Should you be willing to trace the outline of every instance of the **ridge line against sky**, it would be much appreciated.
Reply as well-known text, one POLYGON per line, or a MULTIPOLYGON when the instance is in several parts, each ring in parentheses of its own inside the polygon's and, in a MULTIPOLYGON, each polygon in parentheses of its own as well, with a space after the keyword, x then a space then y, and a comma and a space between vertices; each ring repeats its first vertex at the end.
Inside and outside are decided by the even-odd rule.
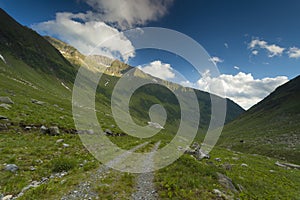
POLYGON ((218 94, 218 84, 223 84, 228 97, 246 109, 251 107, 272 92, 275 88, 300 74, 299 62, 300 54, 300 42, 299 38, 300 28, 297 21, 300 17, 300 2, 293 0, 282 2, 276 2, 267 0, 261 1, 256 0, 239 2, 232 0, 222 2, 215 0, 192 0, 188 2, 181 0, 94 0, 76 0, 63 2, 59 0, 46 0, 42 2, 33 0, 24 1, 18 0, 2 0, 0 6, 23 24, 29 26, 41 34, 53 36, 66 42, 73 46, 83 53, 88 54, 102 41, 115 34, 120 34, 113 41, 97 49, 96 53, 122 59, 152 75, 187 86, 207 91, 210 84, 211 92, 218 94), (198 41, 211 55, 211 61, 218 65, 221 74, 217 77, 211 77, 209 71, 197 75, 185 61, 179 60, 173 55, 150 51, 142 52, 136 51, 132 43, 120 32, 125 29, 145 26, 166 27, 183 33, 198 41), (183 74, 187 80, 180 80, 177 76, 178 72, 183 74), (126 52, 131 52, 123 56, 121 55, 126 52))

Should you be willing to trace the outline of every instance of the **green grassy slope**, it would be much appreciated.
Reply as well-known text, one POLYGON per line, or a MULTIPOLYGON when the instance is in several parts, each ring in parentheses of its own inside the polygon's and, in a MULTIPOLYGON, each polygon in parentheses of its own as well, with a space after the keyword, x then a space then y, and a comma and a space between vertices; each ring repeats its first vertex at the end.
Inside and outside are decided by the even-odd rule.
POLYGON ((245 152, 257 153, 288 160, 300 164, 300 92, 300 75, 287 83, 279 87, 272 93, 262 101, 253 107, 248 111, 237 119, 226 126, 219 142, 222 146, 245 152))
POLYGON ((34 31, 28 28, 23 26, 18 23, 0 8, 0 50, 1 54, 5 54, 6 52, 21 60, 25 63, 33 68, 37 71, 44 73, 51 74, 57 77, 70 82, 73 82, 76 72, 71 64, 51 45, 43 38, 34 31))

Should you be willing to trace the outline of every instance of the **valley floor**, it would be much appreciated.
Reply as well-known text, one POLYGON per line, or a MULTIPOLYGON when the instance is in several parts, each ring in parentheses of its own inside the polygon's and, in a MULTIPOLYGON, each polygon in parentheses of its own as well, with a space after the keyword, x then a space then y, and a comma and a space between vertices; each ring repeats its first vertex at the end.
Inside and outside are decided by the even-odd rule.
MULTIPOLYGON (((142 199, 262 199, 300 199, 300 170, 280 167, 275 164, 277 160, 257 155, 252 155, 216 148, 212 151, 210 159, 198 161, 189 155, 184 155, 170 166, 149 174, 137 174, 123 173, 111 169, 101 164, 90 155, 82 144, 78 135, 64 134, 52 136, 42 134, 37 131, 26 132, 14 127, 14 129, 0 132, 0 161, 1 165, 0 178, 0 193, 3 197, 9 195, 23 199, 142 199), (15 172, 5 171, 6 164, 14 164, 19 168, 15 172)), ((158 147, 155 141, 146 143, 125 136, 110 138, 124 148, 141 151, 147 151, 158 147)))

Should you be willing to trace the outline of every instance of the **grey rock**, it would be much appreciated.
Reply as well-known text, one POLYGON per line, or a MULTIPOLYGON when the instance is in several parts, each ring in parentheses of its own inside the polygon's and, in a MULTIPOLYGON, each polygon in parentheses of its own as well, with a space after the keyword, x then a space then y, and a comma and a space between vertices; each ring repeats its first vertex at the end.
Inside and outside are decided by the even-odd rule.
POLYGON ((205 158, 209 159, 210 158, 209 154, 208 154, 204 152, 203 151, 198 143, 196 143, 196 142, 192 144, 191 148, 187 148, 185 151, 185 154, 193 155, 197 160, 203 160, 201 159, 205 158))
POLYGON ((63 143, 63 147, 67 147, 66 148, 70 146, 69 144, 63 143))
POLYGON ((58 139, 56 142, 56 143, 60 143, 64 142, 64 139, 58 139))
POLYGON ((232 165, 229 163, 225 163, 222 165, 225 170, 231 170, 232 169, 232 165))
POLYGON ((237 192, 237 190, 233 184, 231 179, 225 175, 217 172, 218 180, 218 181, 223 187, 232 191, 233 192, 237 192))
POLYGON ((8 130, 8 128, 6 124, 4 124, 0 123, 0 131, 8 130))
POLYGON ((215 158, 215 161, 221 162, 221 158, 215 158))
POLYGON ((8 171, 12 172, 16 172, 19 168, 17 165, 13 164, 8 164, 5 166, 5 170, 8 171))
POLYGON ((92 134, 90 135, 94 134, 94 132, 91 128, 90 130, 78 130, 77 133, 80 134, 92 134))
POLYGON ((40 131, 42 134, 46 134, 49 133, 49 129, 43 125, 40 127, 40 131))
POLYGON ((30 126, 26 126, 24 129, 24 130, 29 131, 33 128, 30 126))
POLYGON ((11 200, 13 196, 14 195, 7 195, 0 200, 11 200))
POLYGON ((196 149, 200 148, 200 145, 196 142, 194 142, 191 147, 191 148, 196 149))
POLYGON ((42 105, 40 106, 47 104, 45 102, 34 99, 32 99, 31 102, 38 105, 42 105))
POLYGON ((248 167, 248 165, 244 163, 242 163, 241 166, 244 167, 248 167))
POLYGON ((196 150, 196 155, 195 156, 197 160, 202 160, 204 158, 209 159, 210 158, 209 154, 208 154, 204 152, 199 148, 197 149, 196 150))
POLYGON ((88 133, 86 134, 92 134, 90 135, 94 134, 94 131, 92 129, 90 130, 85 131, 88 133))
POLYGON ((220 190, 216 189, 213 189, 213 193, 217 195, 218 197, 222 197, 222 193, 223 194, 220 190))
POLYGON ((280 167, 289 168, 291 168, 300 169, 300 165, 298 165, 290 163, 281 163, 277 161, 275 164, 276 165, 280 167))
POLYGON ((110 129, 106 129, 105 132, 106 135, 108 135, 112 136, 113 134, 113 133, 110 129))
POLYGON ((31 166, 30 169, 30 171, 35 171, 37 169, 33 166, 31 166))
POLYGON ((14 102, 8 97, 0 97, 0 101, 1 103, 10 104, 14 104, 14 102))
POLYGON ((2 104, 0 104, 0 108, 1 107, 5 109, 10 110, 11 106, 11 105, 4 103, 2 104))
POLYGON ((59 128, 57 126, 53 126, 49 128, 49 134, 53 136, 61 134, 60 133, 59 128))
POLYGON ((5 116, 1 116, 0 114, 0 120, 7 120, 9 119, 5 116))

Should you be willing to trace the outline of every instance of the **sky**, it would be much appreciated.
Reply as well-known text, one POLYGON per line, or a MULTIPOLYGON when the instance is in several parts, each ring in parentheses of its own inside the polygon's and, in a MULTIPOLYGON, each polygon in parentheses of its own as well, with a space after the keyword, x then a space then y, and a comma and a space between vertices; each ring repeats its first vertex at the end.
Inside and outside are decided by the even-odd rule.
MULTIPOLYGON (((300 1, 296 0, 277 1, 271 0, 228 0, 224 1, 216 0, 93 0, 45 0, 41 1, 33 0, 0 0, 0 7, 7 12, 20 23, 33 29, 43 35, 49 35, 62 40, 77 48, 81 53, 88 54, 92 52, 108 56, 115 56, 133 66, 137 66, 145 72, 166 80, 177 82, 184 85, 207 91, 222 84, 228 97, 246 109, 256 104, 273 91, 277 87, 300 74, 300 11, 300 1), (182 58, 169 52, 150 49, 138 50, 123 32, 129 29, 144 27, 159 27, 171 29, 182 33, 196 41, 204 48, 211 57, 211 61, 217 66, 220 74, 213 77, 209 70, 201 73, 196 73, 192 65, 182 58), (119 35, 99 48, 98 44, 117 34, 119 35), (182 74, 185 78, 185 82, 177 78, 178 74, 182 74)), ((217 89, 210 92, 222 95, 217 89)))

